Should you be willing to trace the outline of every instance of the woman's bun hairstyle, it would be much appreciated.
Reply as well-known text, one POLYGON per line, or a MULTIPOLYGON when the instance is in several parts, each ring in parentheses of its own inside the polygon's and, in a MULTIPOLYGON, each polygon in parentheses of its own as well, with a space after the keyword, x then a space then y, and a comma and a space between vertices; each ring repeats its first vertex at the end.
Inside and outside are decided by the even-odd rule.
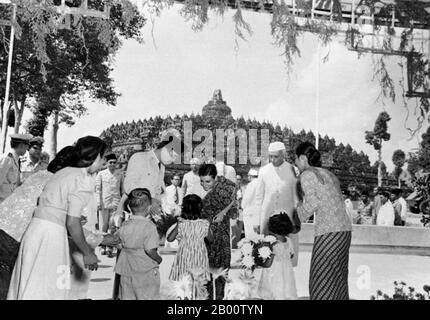
POLYGON ((82 168, 91 166, 94 161, 96 160, 99 155, 103 157, 107 147, 106 143, 98 137, 90 136, 85 137, 81 138, 72 146, 64 147, 48 165, 48 171, 55 173, 60 170, 66 167, 77 167, 82 168))
POLYGON ((307 157, 309 165, 315 167, 321 167, 322 165, 321 155, 320 153, 311 142, 302 142, 296 149, 296 153, 297 157, 301 157, 299 156, 304 155, 307 157))

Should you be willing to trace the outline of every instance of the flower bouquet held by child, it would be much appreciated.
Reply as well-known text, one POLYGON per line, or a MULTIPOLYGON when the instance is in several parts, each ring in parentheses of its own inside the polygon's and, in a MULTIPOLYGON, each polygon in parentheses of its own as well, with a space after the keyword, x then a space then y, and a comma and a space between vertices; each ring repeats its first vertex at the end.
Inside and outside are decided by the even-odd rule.
POLYGON ((265 268, 269 268, 273 262, 274 256, 273 249, 273 245, 276 241, 275 237, 270 235, 265 237, 262 235, 257 234, 253 234, 252 236, 241 240, 238 245, 241 251, 241 263, 243 268, 253 271, 258 267, 265 268))
POLYGON ((297 299, 297 292, 294 271, 292 261, 294 254, 292 242, 287 235, 292 233, 294 230, 294 226, 287 214, 283 213, 274 215, 269 218, 268 226, 269 234, 277 240, 273 244, 273 254, 274 258, 270 268, 263 268, 258 289, 258 295, 263 299, 278 300, 297 299))

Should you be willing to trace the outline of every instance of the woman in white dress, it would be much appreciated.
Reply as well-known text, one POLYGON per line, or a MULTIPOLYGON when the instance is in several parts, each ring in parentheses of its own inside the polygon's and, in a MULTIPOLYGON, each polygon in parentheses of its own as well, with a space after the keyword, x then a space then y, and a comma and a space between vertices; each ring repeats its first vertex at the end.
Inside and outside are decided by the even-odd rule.
POLYGON ((82 211, 94 197, 95 173, 103 166, 103 156, 107 146, 100 138, 88 136, 78 140, 75 146, 67 147, 67 151, 63 149, 49 165, 48 170, 54 174, 49 180, 38 200, 38 204, 33 217, 23 237, 11 279, 7 299, 12 300, 32 299, 37 300, 66 300, 70 298, 71 290, 71 263, 68 238, 68 233, 76 246, 82 254, 85 267, 91 270, 97 270, 97 258, 92 247, 87 243, 81 223, 82 211))

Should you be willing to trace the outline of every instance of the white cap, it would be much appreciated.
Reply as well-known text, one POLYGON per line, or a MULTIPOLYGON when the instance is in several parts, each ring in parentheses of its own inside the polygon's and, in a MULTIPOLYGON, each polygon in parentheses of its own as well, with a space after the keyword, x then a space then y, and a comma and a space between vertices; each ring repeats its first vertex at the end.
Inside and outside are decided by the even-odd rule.
POLYGON ((258 171, 254 169, 250 169, 248 173, 248 175, 253 176, 258 176, 258 171))
POLYGON ((275 152, 279 151, 286 150, 284 143, 277 141, 269 144, 268 152, 275 152))
POLYGON ((190 160, 190 164, 194 164, 199 165, 201 164, 201 162, 199 158, 193 158, 190 160))
POLYGON ((225 163, 221 161, 220 162, 216 162, 215 166, 216 166, 217 171, 217 175, 220 176, 225 176, 225 163))

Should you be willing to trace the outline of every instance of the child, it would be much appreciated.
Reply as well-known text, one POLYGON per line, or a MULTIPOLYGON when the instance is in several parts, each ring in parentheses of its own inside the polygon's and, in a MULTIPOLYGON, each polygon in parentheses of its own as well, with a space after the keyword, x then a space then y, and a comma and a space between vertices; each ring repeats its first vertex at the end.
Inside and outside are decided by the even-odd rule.
POLYGON ((294 227, 290 219, 287 214, 280 214, 274 215, 269 218, 268 226, 269 234, 277 238, 277 242, 273 246, 274 259, 270 268, 263 268, 261 276, 258 291, 259 296, 263 299, 276 300, 297 299, 297 292, 293 267, 292 263, 292 259, 294 255, 294 251, 291 240, 287 236, 288 234, 293 233, 294 227))
POLYGON ((209 274, 208 270, 209 266, 208 259, 208 255, 204 239, 208 235, 209 223, 206 219, 201 219, 200 214, 202 207, 202 201, 199 196, 192 194, 186 196, 183 200, 181 217, 177 224, 167 237, 168 242, 173 242, 176 238, 179 242, 179 247, 171 271, 169 278, 171 280, 178 281, 188 270, 199 270, 204 271, 205 276, 209 279, 209 274))
POLYGON ((129 219, 124 222, 116 234, 120 238, 122 249, 115 268, 115 272, 120 275, 119 294, 118 298, 121 300, 154 300, 159 299, 160 285, 159 264, 163 261, 157 251, 159 244, 159 236, 155 225, 149 218, 149 209, 152 200, 150 192, 144 188, 133 189, 126 202, 132 213, 129 219))

